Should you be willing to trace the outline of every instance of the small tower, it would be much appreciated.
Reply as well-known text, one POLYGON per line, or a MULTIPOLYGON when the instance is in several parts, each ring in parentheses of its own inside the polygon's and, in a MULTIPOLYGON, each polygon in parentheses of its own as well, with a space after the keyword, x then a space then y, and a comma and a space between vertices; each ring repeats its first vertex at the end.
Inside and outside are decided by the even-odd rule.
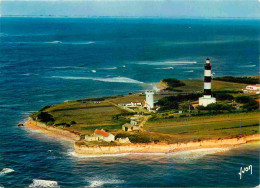
POLYGON ((147 106, 149 110, 153 108, 154 108, 154 92, 152 91, 147 91, 145 92, 146 96, 146 102, 145 100, 146 106, 147 106))
POLYGON ((210 59, 208 58, 207 57, 206 62, 204 66, 205 67, 204 74, 204 93, 203 97, 200 97, 199 100, 199 105, 207 106, 207 105, 212 103, 216 103, 216 98, 212 97, 211 90, 211 68, 210 59))

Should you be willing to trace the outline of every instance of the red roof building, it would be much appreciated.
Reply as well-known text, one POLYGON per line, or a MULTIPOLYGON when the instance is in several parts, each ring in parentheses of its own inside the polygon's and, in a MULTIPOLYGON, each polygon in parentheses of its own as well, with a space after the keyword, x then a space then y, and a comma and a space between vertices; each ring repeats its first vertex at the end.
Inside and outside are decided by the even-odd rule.
POLYGON ((94 134, 96 134, 100 135, 104 137, 108 137, 109 135, 109 133, 98 129, 97 128, 94 132, 94 134))

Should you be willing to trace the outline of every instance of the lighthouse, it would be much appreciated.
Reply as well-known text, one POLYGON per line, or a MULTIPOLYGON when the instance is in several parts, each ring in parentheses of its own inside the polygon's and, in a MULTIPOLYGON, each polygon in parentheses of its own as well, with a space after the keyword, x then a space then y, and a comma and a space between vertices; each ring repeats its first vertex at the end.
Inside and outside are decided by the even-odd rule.
POLYGON ((205 67, 204 74, 204 93, 203 97, 200 97, 199 100, 199 105, 206 106, 212 103, 216 103, 216 98, 212 97, 211 88, 211 65, 209 57, 208 59, 207 57, 206 62, 204 66, 205 67))
POLYGON ((147 91, 145 92, 146 96, 145 107, 147 107, 149 111, 153 108, 154 108, 154 92, 152 91, 147 91))

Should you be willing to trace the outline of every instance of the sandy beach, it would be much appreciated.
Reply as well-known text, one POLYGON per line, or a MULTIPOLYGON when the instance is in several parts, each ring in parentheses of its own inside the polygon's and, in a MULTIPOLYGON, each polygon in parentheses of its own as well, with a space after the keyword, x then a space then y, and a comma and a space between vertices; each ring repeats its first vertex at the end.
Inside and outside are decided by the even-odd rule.
POLYGON ((80 139, 80 135, 76 133, 71 132, 67 130, 63 130, 50 125, 50 126, 47 125, 43 123, 35 121, 31 119, 29 119, 25 124, 25 126, 29 128, 34 130, 38 130, 44 133, 52 136, 56 138, 59 138, 64 139, 69 141, 73 141, 73 142, 81 140, 80 139))

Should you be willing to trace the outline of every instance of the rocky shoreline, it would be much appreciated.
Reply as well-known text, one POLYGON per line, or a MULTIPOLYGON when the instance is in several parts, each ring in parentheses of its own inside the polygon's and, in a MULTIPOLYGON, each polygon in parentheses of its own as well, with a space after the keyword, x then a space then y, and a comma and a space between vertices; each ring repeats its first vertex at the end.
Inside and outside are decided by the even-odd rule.
POLYGON ((54 137, 58 138, 62 138, 74 142, 74 149, 75 153, 82 155, 97 155, 112 154, 135 153, 168 153, 177 151, 192 150, 196 149, 217 148, 232 147, 232 146, 244 144, 254 141, 260 141, 260 134, 256 134, 244 136, 240 138, 220 139, 214 139, 198 141, 192 142, 171 144, 163 143, 156 143, 158 144, 153 143, 145 144, 141 143, 137 144, 127 144, 116 146, 93 146, 81 145, 76 142, 80 140, 80 136, 78 133, 67 131, 69 130, 63 130, 50 125, 46 125, 46 124, 29 119, 25 124, 28 128, 33 129, 39 130, 54 137))

